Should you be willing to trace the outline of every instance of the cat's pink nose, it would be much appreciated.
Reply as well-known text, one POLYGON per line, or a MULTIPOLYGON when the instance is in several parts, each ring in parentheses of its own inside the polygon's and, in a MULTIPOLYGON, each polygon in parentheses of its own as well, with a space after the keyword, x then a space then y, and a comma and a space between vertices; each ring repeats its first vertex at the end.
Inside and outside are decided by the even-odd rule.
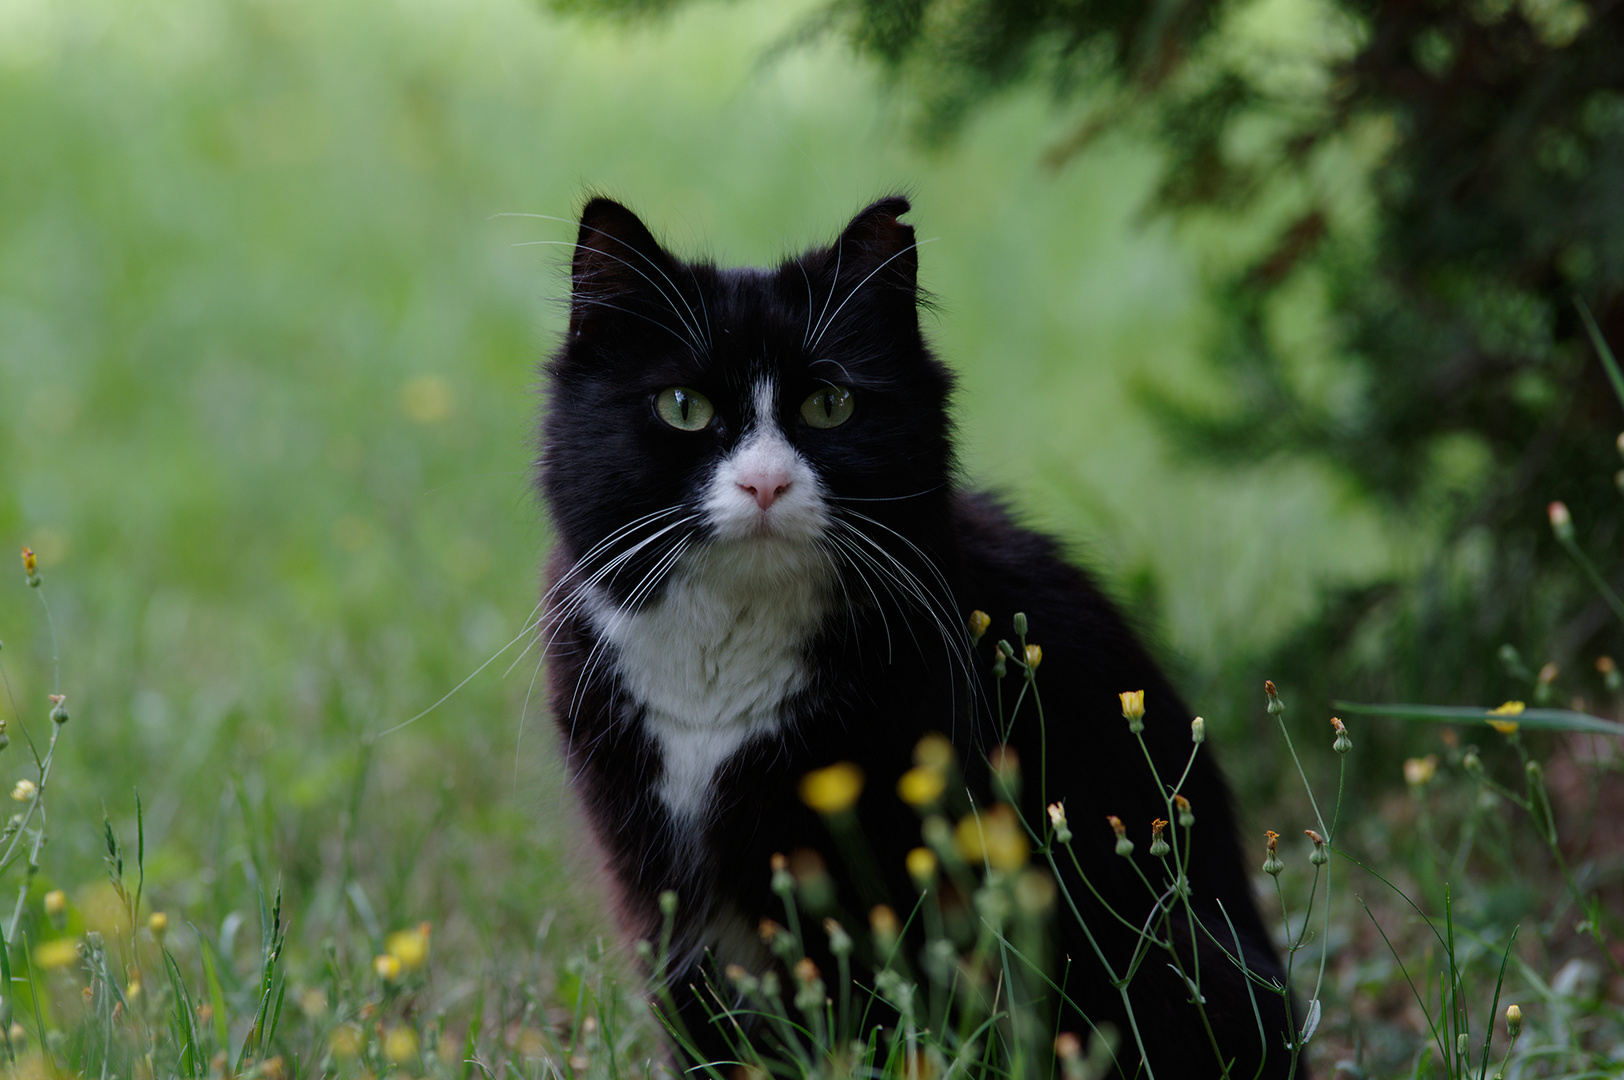
POLYGON ((784 494, 790 487, 790 479, 787 472, 776 470, 746 473, 737 480, 738 487, 752 497, 763 511, 767 510, 775 500, 784 494))

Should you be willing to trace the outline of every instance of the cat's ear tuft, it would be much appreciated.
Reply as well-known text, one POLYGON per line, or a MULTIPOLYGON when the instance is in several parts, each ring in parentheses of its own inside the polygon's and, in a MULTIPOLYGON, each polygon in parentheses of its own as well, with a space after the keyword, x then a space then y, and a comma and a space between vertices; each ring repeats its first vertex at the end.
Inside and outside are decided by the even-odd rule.
POLYGON ((658 288, 651 283, 662 278, 668 257, 643 222, 631 211, 616 201, 602 197, 594 197, 583 208, 571 269, 572 290, 571 331, 578 331, 597 314, 614 310, 607 306, 614 298, 658 288))
POLYGON ((866 277, 872 275, 869 284, 903 289, 913 294, 917 287, 917 245, 913 227, 898 219, 910 209, 909 201, 901 196, 891 196, 877 201, 857 214, 843 232, 837 246, 841 262, 866 277))

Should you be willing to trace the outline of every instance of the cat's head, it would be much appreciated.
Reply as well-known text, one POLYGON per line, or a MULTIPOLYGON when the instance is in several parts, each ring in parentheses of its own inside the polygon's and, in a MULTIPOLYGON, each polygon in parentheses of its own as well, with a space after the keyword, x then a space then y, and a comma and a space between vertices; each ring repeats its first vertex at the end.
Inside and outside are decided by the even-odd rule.
POLYGON ((865 533, 909 535, 944 502, 953 460, 946 409, 951 377, 929 352, 920 330, 914 229, 899 220, 909 203, 894 196, 860 211, 835 242, 770 269, 729 269, 679 259, 664 249, 634 214, 614 201, 596 197, 584 207, 571 267, 572 293, 567 337, 548 365, 550 398, 545 424, 541 484, 561 539, 586 573, 607 567, 597 581, 623 605, 657 596, 660 558, 674 561, 695 545, 724 546, 745 562, 752 553, 806 551, 838 563, 842 534, 866 518, 865 533))

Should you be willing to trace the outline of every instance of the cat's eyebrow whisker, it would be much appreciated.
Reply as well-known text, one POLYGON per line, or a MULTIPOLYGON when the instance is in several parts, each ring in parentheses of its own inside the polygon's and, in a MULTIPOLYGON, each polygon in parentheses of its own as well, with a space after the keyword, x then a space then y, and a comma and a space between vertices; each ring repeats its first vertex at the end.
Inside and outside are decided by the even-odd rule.
MULTIPOLYGON (((587 229, 626 248, 636 254, 662 277, 682 301, 684 306, 688 309, 689 316, 693 317, 696 329, 698 324, 692 308, 675 283, 653 259, 621 238, 604 230, 567 219, 550 215, 518 212, 501 212, 492 217, 520 217, 552 221, 587 229)), ((531 241, 517 243, 513 246, 529 246, 535 244, 551 244, 576 248, 580 246, 578 242, 558 241, 531 241)), ((665 296, 664 291, 650 278, 643 274, 646 280, 665 296)), ((643 273, 630 263, 622 259, 623 264, 641 274, 643 273)), ((710 341, 708 333, 704 336, 708 345, 710 341)), ((615 259, 609 252, 600 252, 615 259)), ((667 302, 670 303, 670 298, 666 296, 667 302)))
POLYGON ((848 384, 853 381, 845 365, 831 358, 823 357, 811 361, 808 365, 809 368, 814 367, 820 364, 832 364, 838 368, 842 376, 848 384))
MULTIPOLYGON (((646 257, 642 256, 669 285, 688 313, 688 319, 684 319, 672 298, 660 284, 632 262, 611 252, 595 249, 600 254, 621 264, 644 279, 661 297, 672 312, 690 333, 688 343, 701 352, 710 351, 700 343, 707 336, 700 332, 698 320, 686 298, 661 268, 646 257)), ((562 246, 577 250, 580 246, 577 242, 552 240, 532 240, 513 243, 513 247, 528 246, 562 246)), ((594 230, 628 248, 637 254, 642 255, 619 238, 598 230, 594 230)), ((581 295, 576 288, 573 295, 581 295)), ((594 299, 588 294, 587 299, 594 299)))
POLYGON ((892 254, 866 276, 849 292, 847 296, 826 321, 820 321, 821 326, 810 345, 815 348, 844 307, 870 280, 890 263, 899 257, 935 240, 931 238, 924 241, 917 241, 892 254))

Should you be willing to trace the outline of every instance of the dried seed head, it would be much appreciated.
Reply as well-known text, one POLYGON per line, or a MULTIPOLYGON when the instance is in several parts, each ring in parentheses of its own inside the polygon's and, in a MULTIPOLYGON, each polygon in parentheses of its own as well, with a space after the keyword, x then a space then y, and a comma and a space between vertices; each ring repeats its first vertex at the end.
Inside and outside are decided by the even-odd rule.
POLYGON ((1277 849, 1279 834, 1269 829, 1266 833, 1266 858, 1262 868, 1265 873, 1277 877, 1284 870, 1284 865, 1279 857, 1277 849))
POLYGON ((1164 857, 1172 850, 1169 844, 1164 838, 1164 831, 1168 824, 1165 819, 1155 818, 1151 824, 1152 834, 1152 840, 1148 850, 1153 857, 1164 857))
POLYGON ((1313 829, 1305 829, 1304 831, 1314 844, 1314 849, 1310 856, 1310 862, 1315 865, 1325 865, 1329 860, 1329 855, 1325 847, 1325 839, 1313 829))
POLYGON ((1183 794, 1176 794, 1173 801, 1177 812, 1178 823, 1180 827, 1187 828, 1193 826, 1195 820, 1190 802, 1183 794))

